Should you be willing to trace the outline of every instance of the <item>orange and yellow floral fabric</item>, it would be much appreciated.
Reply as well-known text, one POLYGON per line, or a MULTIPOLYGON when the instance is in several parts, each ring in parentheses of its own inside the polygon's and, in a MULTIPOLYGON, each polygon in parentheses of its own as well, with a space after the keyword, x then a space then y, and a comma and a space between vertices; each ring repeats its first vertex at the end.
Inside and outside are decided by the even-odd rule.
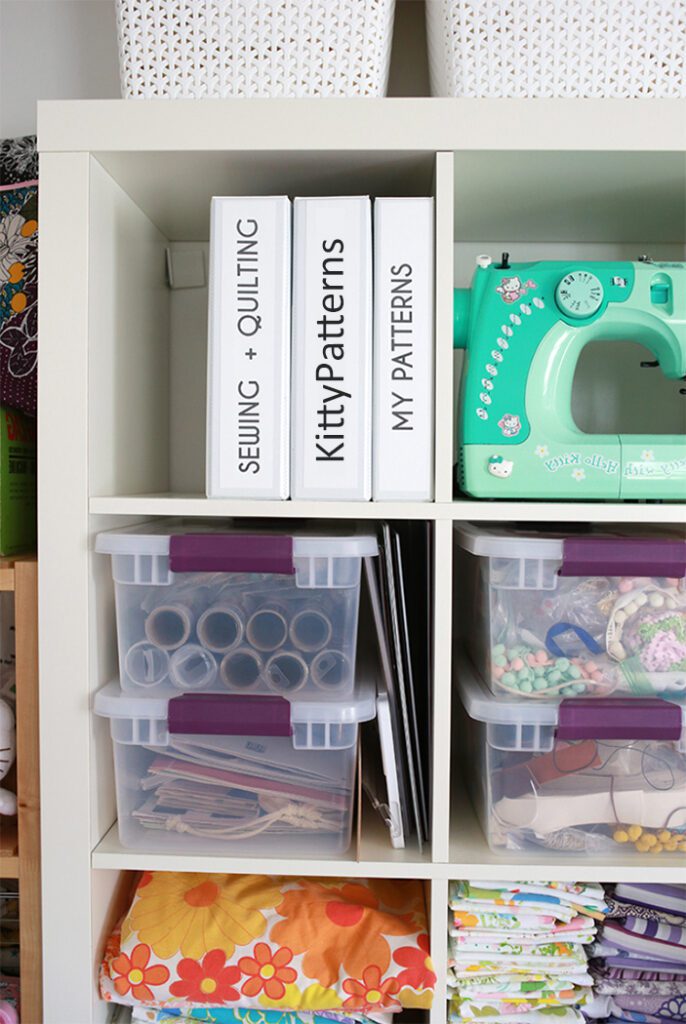
POLYGON ((103 998, 112 1002, 165 1009, 228 1006, 259 1009, 387 1011, 430 1007, 436 978, 430 956, 424 892, 420 881, 296 879, 199 873, 149 872, 140 877, 129 911, 109 941, 101 969, 100 982, 103 998))

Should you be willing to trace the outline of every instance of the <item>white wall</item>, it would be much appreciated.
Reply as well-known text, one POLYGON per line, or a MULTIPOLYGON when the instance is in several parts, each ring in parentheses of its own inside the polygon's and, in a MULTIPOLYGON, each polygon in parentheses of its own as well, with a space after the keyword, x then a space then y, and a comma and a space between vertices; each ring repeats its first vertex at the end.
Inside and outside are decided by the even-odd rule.
MULTIPOLYGON (((114 98, 120 96, 114 0, 0 0, 0 137, 11 137, 35 132, 35 104, 37 99, 114 98)), ((389 91, 391 95, 426 95, 428 82, 423 3, 419 0, 397 0, 394 51, 389 91)))

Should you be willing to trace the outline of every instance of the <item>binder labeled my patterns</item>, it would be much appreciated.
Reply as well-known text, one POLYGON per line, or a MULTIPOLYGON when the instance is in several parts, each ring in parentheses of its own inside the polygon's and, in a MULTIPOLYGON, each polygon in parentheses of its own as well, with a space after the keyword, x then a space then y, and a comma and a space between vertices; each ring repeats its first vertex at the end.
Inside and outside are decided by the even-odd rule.
POLYGON ((371 500, 372 255, 371 250, 371 210, 369 197, 338 197, 334 198, 296 198, 294 208, 293 281, 293 344, 292 497, 296 499, 345 500, 371 500))
POLYGON ((291 204, 287 197, 213 197, 211 206, 207 442, 207 496, 276 499, 289 497, 290 376, 291 204))
POLYGON ((432 198, 379 198, 374 201, 374 415, 373 500, 431 500, 433 496, 433 424, 434 392, 433 289, 434 211, 432 198))

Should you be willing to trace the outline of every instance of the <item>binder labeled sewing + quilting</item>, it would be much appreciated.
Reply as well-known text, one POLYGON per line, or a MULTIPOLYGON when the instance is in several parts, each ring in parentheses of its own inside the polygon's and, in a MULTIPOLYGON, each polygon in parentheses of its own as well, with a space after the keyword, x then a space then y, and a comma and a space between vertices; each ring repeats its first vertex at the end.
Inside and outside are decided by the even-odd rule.
POLYGON ((292 497, 296 499, 343 500, 369 500, 371 496, 372 282, 371 210, 369 197, 334 197, 330 198, 296 198, 294 204, 293 291, 292 460, 292 497))
POLYGON ((291 222, 291 203, 286 196, 259 197, 213 197, 211 207, 210 272, 209 293, 207 445, 207 496, 230 497, 281 499, 289 497, 291 222))
POLYGON ((433 271, 434 227, 433 198, 377 198, 374 203, 374 374, 373 399, 373 500, 431 500, 433 496, 434 408, 434 348, 433 333, 434 275, 433 271))

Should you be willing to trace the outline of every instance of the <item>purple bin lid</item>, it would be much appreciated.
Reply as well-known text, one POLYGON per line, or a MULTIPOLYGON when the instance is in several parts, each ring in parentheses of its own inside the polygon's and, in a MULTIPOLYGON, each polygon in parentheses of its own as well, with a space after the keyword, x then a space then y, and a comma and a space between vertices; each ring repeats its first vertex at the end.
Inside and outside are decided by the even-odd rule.
POLYGON ((222 572, 295 574, 293 558, 293 540, 291 536, 275 535, 221 534, 211 533, 207 534, 184 534, 171 536, 169 546, 170 568, 173 573, 196 572, 222 572))
POLYGON ((645 740, 678 741, 682 734, 682 712, 679 706, 671 702, 657 698, 575 698, 563 700, 560 705, 556 738, 565 740, 600 739, 617 740, 645 740))
POLYGON ((203 735, 287 737, 292 735, 289 701, 279 696, 260 696, 225 694, 198 693, 182 695, 171 699, 168 706, 168 726, 170 734, 203 735))
POLYGON ((572 577, 597 575, 618 576, 649 576, 679 578, 686 576, 686 542, 678 539, 664 538, 634 538, 591 536, 567 537, 563 542, 563 560, 558 575, 572 577))

